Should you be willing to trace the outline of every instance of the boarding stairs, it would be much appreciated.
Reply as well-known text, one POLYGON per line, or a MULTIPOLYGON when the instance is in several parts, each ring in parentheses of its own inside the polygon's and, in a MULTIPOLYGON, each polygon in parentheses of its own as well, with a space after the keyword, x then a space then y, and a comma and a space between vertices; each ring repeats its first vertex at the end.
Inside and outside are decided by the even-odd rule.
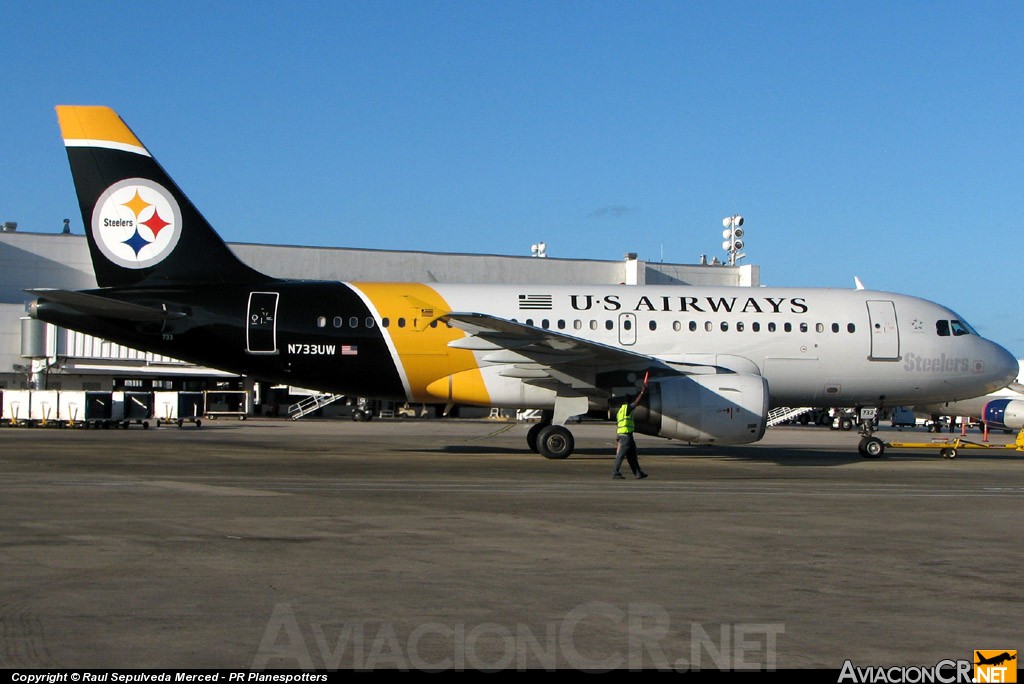
POLYGON ((324 394, 312 395, 290 406, 288 410, 289 417, 293 420, 297 420, 302 417, 334 402, 344 397, 346 395, 326 393, 324 394))
POLYGON ((767 427, 771 427, 780 424, 798 417, 813 410, 813 407, 778 407, 769 411, 767 423, 767 427))

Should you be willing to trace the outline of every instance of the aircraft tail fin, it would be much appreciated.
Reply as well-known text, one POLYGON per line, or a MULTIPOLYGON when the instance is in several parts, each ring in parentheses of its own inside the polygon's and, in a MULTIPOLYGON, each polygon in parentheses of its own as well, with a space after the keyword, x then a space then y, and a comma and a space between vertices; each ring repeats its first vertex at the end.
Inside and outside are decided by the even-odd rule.
POLYGON ((198 283, 242 283, 260 281, 266 277, 239 260, 113 109, 97 106, 58 106, 56 110, 78 197, 97 281, 101 287, 198 283))

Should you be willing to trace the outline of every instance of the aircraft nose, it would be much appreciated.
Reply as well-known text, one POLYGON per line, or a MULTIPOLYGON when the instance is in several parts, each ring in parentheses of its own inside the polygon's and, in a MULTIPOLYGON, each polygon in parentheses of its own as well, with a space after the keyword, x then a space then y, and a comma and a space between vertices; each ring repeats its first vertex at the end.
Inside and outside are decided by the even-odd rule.
POLYGON ((1004 387, 1010 383, 1015 381, 1020 370, 1020 366, 1017 359, 1007 350, 1001 346, 995 343, 991 343, 993 350, 991 364, 994 376, 1003 380, 1000 387, 1004 387))

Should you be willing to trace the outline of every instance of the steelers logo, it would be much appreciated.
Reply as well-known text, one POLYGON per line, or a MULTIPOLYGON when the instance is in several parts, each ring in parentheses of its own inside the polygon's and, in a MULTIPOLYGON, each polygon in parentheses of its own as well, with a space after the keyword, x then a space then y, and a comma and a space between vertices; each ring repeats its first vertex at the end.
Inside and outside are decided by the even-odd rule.
POLYGON ((121 181, 109 187, 97 200, 92 219, 92 230, 95 241, 101 252, 112 262, 125 268, 140 269, 153 266, 164 260, 174 249, 181 235, 181 211, 172 194, 162 185, 146 179, 134 178, 121 181))

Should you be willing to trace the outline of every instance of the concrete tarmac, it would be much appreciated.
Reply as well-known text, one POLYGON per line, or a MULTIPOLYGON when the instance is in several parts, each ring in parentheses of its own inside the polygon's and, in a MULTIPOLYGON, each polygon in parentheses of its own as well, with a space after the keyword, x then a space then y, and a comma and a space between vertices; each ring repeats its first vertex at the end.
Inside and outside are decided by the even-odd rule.
MULTIPOLYGON (((647 480, 611 480, 614 426, 603 423, 576 424, 577 453, 562 462, 547 460, 525 449, 526 425, 482 421, 221 420, 196 426, 119 430, 0 428, 0 668, 580 669, 780 669, 934 665, 942 659, 971 659, 973 649, 1021 649, 1024 454, 1008 449, 961 450, 955 460, 940 458, 937 450, 890 450, 878 461, 859 457, 856 434, 812 427, 772 428, 760 444, 740 447, 692 447, 640 435, 638 442, 647 480)), ((883 432, 883 440, 929 440, 924 431, 883 432)), ((1014 436, 999 434, 990 443, 1011 443, 1014 436)))

